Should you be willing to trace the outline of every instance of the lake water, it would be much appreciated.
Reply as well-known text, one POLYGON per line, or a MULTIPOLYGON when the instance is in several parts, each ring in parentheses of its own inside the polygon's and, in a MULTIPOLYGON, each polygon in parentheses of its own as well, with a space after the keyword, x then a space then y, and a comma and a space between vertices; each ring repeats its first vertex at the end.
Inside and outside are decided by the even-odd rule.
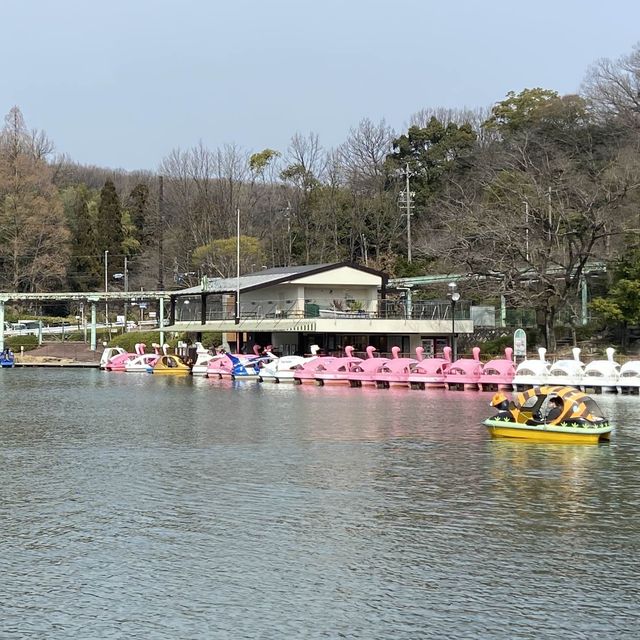
POLYGON ((0 370, 3 415, 0 430, 0 638, 38 639, 362 638, 369 639, 466 638, 637 638, 640 627, 640 397, 599 396, 598 401, 617 427, 609 445, 546 445, 490 439, 479 421, 490 414, 488 393, 303 387, 65 369, 0 370))

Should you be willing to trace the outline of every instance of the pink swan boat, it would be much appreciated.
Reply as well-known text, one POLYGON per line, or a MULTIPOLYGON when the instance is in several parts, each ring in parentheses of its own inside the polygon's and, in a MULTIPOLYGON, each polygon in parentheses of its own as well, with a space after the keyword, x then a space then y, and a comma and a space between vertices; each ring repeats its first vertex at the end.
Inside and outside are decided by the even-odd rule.
POLYGON ((109 359, 104 368, 108 371, 125 371, 127 362, 145 353, 145 343, 138 343, 134 347, 135 351, 134 353, 126 352, 120 353, 109 359))
POLYGON ((318 385, 322 386, 328 384, 350 384, 347 376, 351 370, 362 362, 361 358, 352 356, 354 350, 352 346, 347 346, 345 349, 345 356, 340 358, 334 358, 330 363, 321 357, 315 370, 315 379, 318 385))
POLYGON ((451 364, 451 347, 447 346, 443 351, 444 358, 437 357, 424 359, 419 362, 408 377, 409 386, 413 389, 438 388, 445 388, 445 375, 448 368, 451 364))
POLYGON ((380 358, 373 356, 376 349, 372 346, 367 346, 367 358, 356 365, 348 372, 346 377, 351 387, 375 386, 375 376, 380 370, 390 359, 385 357, 380 358))
POLYGON ((101 356, 100 365, 100 369, 106 369, 106 365, 108 364, 109 360, 113 358, 118 355, 127 353, 123 348, 119 347, 105 347, 101 356))
POLYGON ((479 383, 481 378, 483 366, 480 360, 480 348, 475 346, 472 350, 473 358, 462 358, 455 361, 447 370, 445 374, 445 384, 446 388, 451 390, 478 389, 479 383))
POLYGON ((421 346, 416 349, 416 353, 419 359, 409 358, 399 358, 400 347, 394 346, 392 349, 392 358, 375 374, 374 378, 377 388, 389 388, 392 386, 402 386, 406 387, 408 384, 408 378, 414 368, 420 361, 423 357, 424 350, 421 346))
POLYGON ((224 353, 219 352, 215 352, 204 347, 201 342, 196 342, 196 361, 192 368, 192 376, 206 376, 209 364, 224 357, 224 353))
POLYGON ((505 350, 505 357, 491 360, 484 364, 478 386, 481 391, 511 390, 513 386, 513 379, 515 375, 515 366, 513 360, 513 349, 508 346, 505 350))
POLYGON ((342 359, 332 356, 318 356, 313 359, 308 361, 303 364, 298 366, 294 372, 293 377, 294 384, 315 384, 316 382, 315 375, 320 366, 325 368, 334 360, 342 359))
POLYGON ((161 349, 159 343, 151 343, 154 350, 153 353, 143 353, 130 359, 125 362, 125 372, 142 373, 148 373, 162 355, 167 355, 169 346, 166 342, 161 349))

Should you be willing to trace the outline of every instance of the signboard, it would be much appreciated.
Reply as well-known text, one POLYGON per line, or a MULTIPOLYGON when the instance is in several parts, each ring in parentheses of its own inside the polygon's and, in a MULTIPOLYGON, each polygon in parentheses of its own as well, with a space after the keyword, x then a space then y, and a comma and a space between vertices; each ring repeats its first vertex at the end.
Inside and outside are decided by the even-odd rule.
POLYGON ((513 339, 513 344, 514 354, 517 358, 519 356, 524 357, 526 356, 527 348, 527 340, 525 331, 522 329, 518 329, 514 332, 513 339))
POLYGON ((144 309, 148 308, 147 307, 147 303, 145 302, 142 302, 138 303, 139 308, 144 309))
POLYGON ((125 322, 125 316, 123 315, 117 315, 116 318, 116 323, 119 324, 124 324, 125 322))
POLYGON ((151 319, 156 319, 156 313, 155 311, 151 311, 148 313, 148 317, 151 319))

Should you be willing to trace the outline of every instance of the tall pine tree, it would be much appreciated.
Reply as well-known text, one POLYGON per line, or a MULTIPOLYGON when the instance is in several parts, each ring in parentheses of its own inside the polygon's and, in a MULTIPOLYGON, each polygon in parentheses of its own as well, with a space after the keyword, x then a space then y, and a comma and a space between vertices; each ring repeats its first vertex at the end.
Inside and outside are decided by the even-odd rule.
POLYGON ((90 291, 97 290, 101 283, 102 272, 100 250, 97 243, 93 220, 89 208, 90 195, 86 186, 82 185, 74 189, 74 191, 69 213, 69 221, 72 232, 70 264, 68 274, 69 285, 72 291, 90 291))
POLYGON ((124 232, 122 222, 122 216, 120 202, 113 180, 107 179, 101 191, 97 212, 96 229, 96 239, 98 248, 103 255, 105 251, 109 251, 109 264, 118 270, 122 269, 124 232))
POLYGON ((127 205, 131 221, 135 228, 135 238, 139 243, 141 248, 147 245, 152 236, 152 230, 148 224, 147 218, 149 211, 149 190, 148 186, 142 183, 138 183, 132 190, 129 195, 127 205))

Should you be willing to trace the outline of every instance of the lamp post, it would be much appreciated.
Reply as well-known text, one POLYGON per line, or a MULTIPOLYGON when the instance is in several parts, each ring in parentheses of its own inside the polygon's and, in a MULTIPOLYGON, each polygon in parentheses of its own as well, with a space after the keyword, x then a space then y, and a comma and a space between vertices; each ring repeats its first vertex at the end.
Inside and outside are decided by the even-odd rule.
POLYGON ((114 273, 112 277, 116 280, 123 280, 123 288, 125 295, 125 299, 123 305, 124 320, 124 324, 123 333, 126 332, 127 320, 127 315, 128 307, 126 295, 128 291, 128 260, 126 256, 124 258, 124 273, 114 273))
POLYGON ((460 294, 457 290, 457 284, 451 281, 448 285, 449 292, 447 296, 451 298, 451 316, 452 320, 451 335, 452 357, 452 361, 457 361, 457 351, 455 327, 455 307, 460 298, 460 294))

